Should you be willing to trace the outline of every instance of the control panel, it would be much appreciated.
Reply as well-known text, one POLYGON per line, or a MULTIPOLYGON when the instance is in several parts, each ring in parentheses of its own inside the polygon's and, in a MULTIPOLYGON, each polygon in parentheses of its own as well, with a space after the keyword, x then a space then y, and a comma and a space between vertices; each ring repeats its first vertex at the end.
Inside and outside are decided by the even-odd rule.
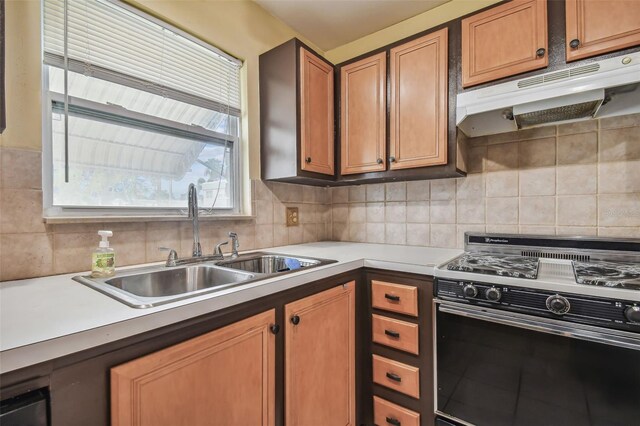
POLYGON ((548 291, 478 282, 449 280, 437 278, 435 282, 435 295, 439 298, 519 312, 569 321, 602 326, 630 331, 640 332, 640 303, 633 303, 617 300, 548 291))

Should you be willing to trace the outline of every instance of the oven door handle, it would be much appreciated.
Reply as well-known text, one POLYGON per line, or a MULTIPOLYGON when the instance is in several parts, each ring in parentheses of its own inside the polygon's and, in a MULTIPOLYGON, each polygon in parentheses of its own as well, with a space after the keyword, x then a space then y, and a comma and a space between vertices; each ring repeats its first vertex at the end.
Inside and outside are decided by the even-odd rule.
POLYGON ((634 350, 640 350, 640 335, 605 329, 601 329, 597 327, 563 323, 543 318, 531 317, 522 314, 500 311, 488 310, 440 301, 438 308, 440 312, 516 327, 539 332, 567 337, 581 340, 626 348, 634 350))

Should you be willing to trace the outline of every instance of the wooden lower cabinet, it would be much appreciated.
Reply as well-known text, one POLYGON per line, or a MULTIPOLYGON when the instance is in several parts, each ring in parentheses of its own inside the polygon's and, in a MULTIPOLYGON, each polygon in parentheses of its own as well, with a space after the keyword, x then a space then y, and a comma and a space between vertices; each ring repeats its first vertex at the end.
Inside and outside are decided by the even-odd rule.
POLYGON ((339 426, 356 424, 355 383, 355 280, 345 284, 285 305, 285 423, 290 426, 303 426, 326 425, 339 426))
POLYGON ((275 309, 260 314, 116 367, 111 370, 111 423, 115 426, 150 426, 273 425, 275 421, 275 337, 268 328, 275 323, 275 309))
POLYGON ((387 425, 396 426, 420 426, 420 415, 399 405, 390 402, 381 398, 374 396, 374 421, 377 426, 383 426, 387 425))
POLYGON ((369 316, 367 325, 371 327, 371 350, 369 354, 371 369, 371 397, 373 420, 376 426, 433 426, 435 421, 434 406, 434 389, 433 296, 433 281, 430 277, 404 273, 369 269, 366 273, 366 280, 369 285, 369 316))

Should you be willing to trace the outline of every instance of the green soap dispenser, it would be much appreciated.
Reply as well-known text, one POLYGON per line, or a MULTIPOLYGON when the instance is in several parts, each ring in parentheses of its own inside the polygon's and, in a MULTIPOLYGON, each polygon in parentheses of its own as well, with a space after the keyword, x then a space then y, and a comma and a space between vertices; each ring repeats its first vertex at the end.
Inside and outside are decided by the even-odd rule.
POLYGON ((113 236, 112 231, 102 230, 98 232, 102 239, 99 244, 99 247, 92 253, 92 268, 91 277, 100 278, 110 277, 115 275, 115 253, 114 249, 109 247, 109 237, 113 236))

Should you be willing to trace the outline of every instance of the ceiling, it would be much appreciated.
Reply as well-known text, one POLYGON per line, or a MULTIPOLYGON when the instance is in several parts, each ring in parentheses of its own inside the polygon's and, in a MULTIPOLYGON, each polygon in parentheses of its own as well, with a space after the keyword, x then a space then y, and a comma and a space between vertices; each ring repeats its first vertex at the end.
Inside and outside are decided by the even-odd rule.
POLYGON ((325 51, 335 48, 419 14, 446 3, 451 0, 253 0, 258 4, 325 51))

